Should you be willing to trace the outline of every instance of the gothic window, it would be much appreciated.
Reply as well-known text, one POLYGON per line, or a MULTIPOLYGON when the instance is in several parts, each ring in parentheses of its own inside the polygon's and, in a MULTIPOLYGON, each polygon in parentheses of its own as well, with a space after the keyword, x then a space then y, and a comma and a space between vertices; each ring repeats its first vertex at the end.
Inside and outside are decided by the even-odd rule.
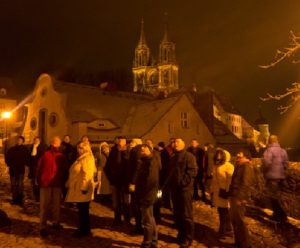
POLYGON ((167 49, 164 49, 164 61, 167 61, 167 49))
POLYGON ((188 113, 186 112, 181 112, 181 127, 184 128, 188 128, 188 113))
POLYGON ((165 85, 168 85, 169 78, 168 75, 168 71, 164 71, 163 74, 163 81, 165 85))

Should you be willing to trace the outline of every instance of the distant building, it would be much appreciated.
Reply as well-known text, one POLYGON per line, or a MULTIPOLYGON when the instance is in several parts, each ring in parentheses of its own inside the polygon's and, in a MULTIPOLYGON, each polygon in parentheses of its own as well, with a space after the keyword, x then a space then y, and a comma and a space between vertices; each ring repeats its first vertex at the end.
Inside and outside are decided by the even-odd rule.
POLYGON ((134 83, 133 84, 133 92, 140 92, 149 93, 154 95, 163 92, 167 94, 176 90, 179 88, 178 75, 178 64, 176 63, 175 44, 169 40, 168 30, 166 26, 164 35, 162 41, 160 42, 159 49, 158 61, 156 62, 151 55, 151 53, 146 41, 144 30, 144 23, 142 19, 141 27, 141 31, 139 43, 135 49, 135 53, 132 70, 134 83))
POLYGON ((216 142, 218 146, 225 148, 231 151, 234 151, 239 148, 247 145, 246 141, 250 139, 256 141, 260 135, 260 131, 256 130, 256 128, 248 122, 245 118, 235 107, 230 101, 229 99, 219 95, 211 89, 207 91, 202 93, 198 93, 194 92, 193 96, 196 109, 199 111, 200 115, 216 139, 216 142))
POLYGON ((215 143, 215 139, 207 127, 194 107, 189 97, 183 94, 162 99, 156 99, 152 97, 134 93, 118 92, 110 92, 102 90, 100 88, 58 81, 47 74, 42 74, 38 79, 34 88, 31 99, 26 105, 26 115, 23 133, 27 142, 31 142, 34 136, 39 135, 47 144, 53 136, 57 135, 62 136, 66 134, 70 134, 74 142, 79 140, 82 135, 88 135, 92 143, 98 144, 99 142, 104 140, 112 142, 116 136, 123 135, 129 138, 151 138, 156 144, 160 141, 168 142, 170 138, 179 136, 183 138, 188 142, 193 138, 199 139, 202 144, 206 142, 215 143))
POLYGON ((256 119, 254 124, 255 124, 260 133, 259 134, 257 138, 257 141, 260 141, 264 143, 265 144, 267 144, 269 139, 270 134, 269 129, 269 124, 267 120, 263 117, 261 109, 259 111, 259 117, 256 119))

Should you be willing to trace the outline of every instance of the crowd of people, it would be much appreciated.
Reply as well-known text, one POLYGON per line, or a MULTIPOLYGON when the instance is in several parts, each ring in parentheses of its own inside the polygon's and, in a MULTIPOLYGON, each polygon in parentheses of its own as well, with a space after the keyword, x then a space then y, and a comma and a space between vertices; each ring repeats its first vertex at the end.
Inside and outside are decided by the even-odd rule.
MULTIPOLYGON (((235 156, 235 161, 232 165, 231 153, 221 148, 215 148, 213 144, 206 144, 200 148, 199 141, 194 138, 188 147, 182 138, 173 138, 167 145, 162 141, 155 146, 152 140, 148 139, 144 142, 139 138, 128 141, 125 136, 116 137, 113 146, 104 141, 93 151, 88 136, 83 136, 76 146, 71 145, 70 135, 65 135, 62 142, 59 137, 54 137, 49 147, 42 143, 39 137, 35 137, 32 144, 28 147, 24 145, 24 137, 19 136, 16 145, 10 148, 5 155, 5 162, 9 168, 12 196, 12 204, 22 205, 23 199, 25 166, 29 167, 28 177, 31 181, 33 195, 40 205, 40 236, 48 236, 48 221, 51 220, 53 228, 59 230, 63 228, 60 222, 60 209, 63 201, 70 206, 76 205, 78 212, 78 228, 73 236, 78 237, 89 236, 91 232, 89 209, 95 193, 101 193, 105 196, 111 196, 112 206, 114 213, 113 227, 124 225, 132 226, 131 219, 135 218, 134 232, 145 235, 141 247, 157 248, 158 234, 156 224, 160 219, 160 208, 164 207, 172 210, 177 231, 177 241, 181 248, 190 247, 194 236, 193 202, 200 200, 216 208, 219 216, 219 235, 220 239, 233 236, 237 247, 247 248, 251 247, 248 229, 244 219, 246 202, 249 196, 249 190, 254 181, 253 167, 249 149, 241 148, 235 156)), ((288 164, 288 159, 286 151, 280 147, 277 136, 271 134, 268 146, 262 155, 264 163, 264 172, 271 205, 273 209, 272 219, 279 222, 287 221, 287 217, 279 201, 279 188, 288 164)))

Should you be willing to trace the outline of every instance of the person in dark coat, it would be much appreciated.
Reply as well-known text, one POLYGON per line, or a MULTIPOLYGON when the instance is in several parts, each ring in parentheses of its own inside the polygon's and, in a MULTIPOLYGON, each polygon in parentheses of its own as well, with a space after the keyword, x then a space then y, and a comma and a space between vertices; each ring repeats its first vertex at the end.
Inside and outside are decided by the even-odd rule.
POLYGON ((31 180, 33 191, 34 196, 36 201, 39 201, 39 197, 40 191, 39 193, 39 188, 36 182, 36 177, 35 177, 39 159, 44 153, 47 149, 47 146, 44 144, 42 144, 40 138, 37 136, 36 136, 33 141, 33 143, 34 144, 30 145, 29 152, 30 153, 29 172, 28 178, 31 179, 31 180))
POLYGON ((74 163, 76 159, 76 155, 77 153, 76 149, 71 143, 71 139, 70 135, 65 135, 63 138, 60 149, 61 151, 65 156, 67 160, 69 167, 74 163))
POLYGON ((138 234, 142 234, 143 233, 142 222, 142 213, 141 213, 139 204, 136 199, 136 194, 132 190, 133 181, 134 182, 137 175, 137 168, 138 162, 140 158, 140 152, 142 144, 142 140, 138 138, 133 138, 135 139, 132 139, 129 145, 129 159, 128 166, 126 169, 126 191, 128 188, 128 194, 129 192, 132 200, 130 203, 130 207, 132 208, 134 217, 135 219, 135 226, 134 233, 138 234))
POLYGON ((193 217, 193 210, 192 203, 194 179, 196 175, 197 171, 197 164, 194 155, 189 152, 185 151, 185 145, 184 141, 180 138, 175 138, 175 154, 171 157, 169 167, 169 188, 171 191, 172 201, 173 203, 175 224, 178 231, 177 240, 181 248, 190 247, 193 239, 194 226, 193 217))
POLYGON ((117 141, 118 143, 114 146, 112 148, 107 159, 106 166, 104 167, 104 171, 110 183, 112 191, 112 197, 114 212, 114 220, 113 225, 120 225, 122 220, 122 208, 125 222, 130 222, 130 213, 129 209, 124 206, 124 198, 125 196, 124 191, 128 192, 127 187, 125 190, 126 176, 124 179, 124 175, 126 175, 126 169, 128 166, 128 161, 129 157, 126 144, 126 137, 118 137, 117 141))
POLYGON ((268 192, 270 202, 272 207, 273 213, 271 219, 275 221, 281 222, 285 222, 287 220, 287 216, 281 204, 280 197, 280 189, 282 181, 285 179, 285 171, 288 165, 288 157, 287 153, 284 149, 280 147, 277 135, 271 135, 269 139, 269 146, 265 151, 263 155, 264 166, 265 168, 266 188, 268 192))
POLYGON ((165 145, 163 142, 159 142, 159 146, 163 147, 164 148, 160 150, 161 161, 162 167, 160 175, 160 187, 163 188, 162 191, 162 204, 165 208, 172 209, 171 193, 170 192, 169 186, 166 182, 168 178, 169 171, 169 166, 170 158, 173 156, 174 152, 174 138, 170 139, 170 143, 165 147, 165 145))
POLYGON ((244 219, 245 211, 245 205, 247 200, 249 196, 250 187, 253 183, 254 179, 253 169, 251 163, 251 155, 248 149, 241 149, 236 156, 236 162, 234 171, 232 177, 232 179, 229 190, 230 214, 232 224, 234 232, 235 246, 243 248, 247 248, 251 247, 250 239, 248 230, 247 225, 244 219))
POLYGON ((24 142, 25 140, 23 136, 19 136, 16 145, 10 148, 7 152, 5 156, 5 161, 7 165, 9 168, 9 172, 11 184, 12 198, 12 204, 18 204, 22 205, 23 201, 24 181, 25 167, 29 165, 29 152, 27 148, 25 147, 24 142))
POLYGON ((157 198, 157 194, 159 186, 159 172, 161 164, 160 163, 160 157, 153 155, 153 151, 150 147, 146 145, 142 145, 140 149, 140 157, 137 164, 136 175, 131 185, 132 189, 135 193, 137 201, 141 211, 142 217, 142 223, 144 230, 144 239, 142 243, 141 247, 148 248, 152 248, 157 247, 157 231, 156 224, 153 212, 153 207, 155 202, 157 198))
POLYGON ((193 154, 195 157, 197 163, 198 169, 197 175, 196 175, 194 183, 194 190, 193 199, 195 200, 199 200, 200 198, 199 194, 198 193, 198 187, 201 191, 201 197, 202 201, 206 202, 206 197, 204 180, 205 174, 205 153, 204 149, 200 148, 199 143, 197 139, 192 139, 190 147, 188 147, 187 151, 193 154))

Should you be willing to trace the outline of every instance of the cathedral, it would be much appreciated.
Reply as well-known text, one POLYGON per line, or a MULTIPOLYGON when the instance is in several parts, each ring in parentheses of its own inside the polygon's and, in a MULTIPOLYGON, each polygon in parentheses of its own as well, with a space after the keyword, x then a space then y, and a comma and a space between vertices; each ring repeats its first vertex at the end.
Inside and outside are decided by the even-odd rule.
POLYGON ((132 71, 133 71, 133 76, 134 82, 133 91, 136 92, 149 93, 154 95, 162 92, 167 94, 178 89, 179 88, 178 79, 178 66, 176 62, 175 49, 175 43, 169 40, 168 29, 166 25, 164 35, 159 46, 159 53, 157 63, 152 59, 151 53, 146 41, 144 29, 144 23, 142 19, 141 26, 141 32, 139 41, 137 46, 135 49, 135 53, 132 71))

